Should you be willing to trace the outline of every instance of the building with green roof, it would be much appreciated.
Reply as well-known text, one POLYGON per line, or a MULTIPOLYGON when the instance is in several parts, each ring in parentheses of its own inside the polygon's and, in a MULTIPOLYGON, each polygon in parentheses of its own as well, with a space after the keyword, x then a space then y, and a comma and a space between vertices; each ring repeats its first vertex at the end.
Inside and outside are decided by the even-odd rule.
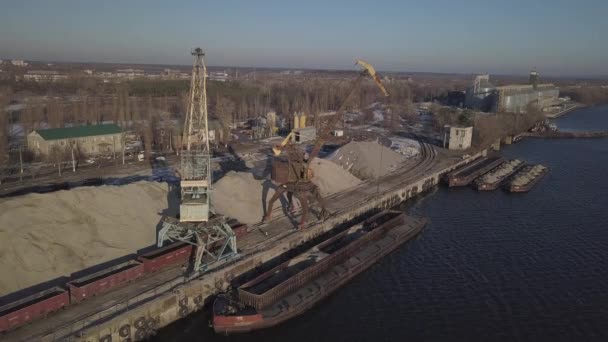
POLYGON ((122 150, 122 129, 118 126, 114 124, 103 124, 99 125, 76 126, 72 127, 35 130, 27 135, 28 148, 37 154, 48 155, 54 150, 65 151, 69 151, 73 146, 81 153, 85 155, 93 155, 114 153, 122 150))

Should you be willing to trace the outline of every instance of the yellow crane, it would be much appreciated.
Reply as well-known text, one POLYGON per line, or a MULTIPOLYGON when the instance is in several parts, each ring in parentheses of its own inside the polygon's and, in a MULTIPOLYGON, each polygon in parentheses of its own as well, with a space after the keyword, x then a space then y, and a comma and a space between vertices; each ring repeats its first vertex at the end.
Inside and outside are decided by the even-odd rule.
POLYGON ((286 182, 280 184, 272 198, 269 201, 266 214, 262 221, 270 219, 272 214, 273 204, 284 192, 288 192, 288 199, 291 206, 291 196, 295 195, 300 200, 302 207, 302 216, 300 224, 300 228, 305 226, 308 208, 308 198, 312 197, 315 198, 322 208, 322 212, 326 212, 324 204, 317 187, 310 181, 313 176, 310 166, 312 161, 319 153, 322 146, 326 142, 337 123, 342 120, 344 109, 350 98, 354 94, 362 80, 369 75, 386 98, 389 95, 374 67, 365 61, 361 60, 357 60, 355 64, 363 68, 358 77, 353 83, 351 90, 335 114, 323 127, 318 135, 311 152, 307 157, 298 149, 294 146, 291 146, 291 141, 295 134, 293 131, 278 145, 274 146, 272 149, 275 156, 279 156, 285 148, 287 148, 288 162, 287 166, 288 170, 288 178, 286 182))

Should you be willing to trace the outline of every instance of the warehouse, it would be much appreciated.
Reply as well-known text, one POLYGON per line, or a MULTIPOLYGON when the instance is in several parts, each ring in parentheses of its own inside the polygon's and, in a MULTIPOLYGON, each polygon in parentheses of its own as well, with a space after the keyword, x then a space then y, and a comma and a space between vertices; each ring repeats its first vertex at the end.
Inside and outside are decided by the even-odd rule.
POLYGON ((114 124, 104 124, 100 125, 78 126, 73 127, 35 130, 27 135, 28 148, 36 154, 47 156, 54 150, 64 151, 73 147, 84 155, 94 155, 117 152, 122 150, 122 132, 121 128, 114 124))
POLYGON ((533 70, 530 75, 530 79, 529 84, 515 85, 495 86, 489 82, 489 74, 477 75, 474 79, 473 84, 466 91, 465 104, 468 108, 488 112, 499 112, 522 113, 527 112, 529 106, 533 106, 541 110, 559 103, 559 88, 552 84, 539 84, 539 74, 533 70))

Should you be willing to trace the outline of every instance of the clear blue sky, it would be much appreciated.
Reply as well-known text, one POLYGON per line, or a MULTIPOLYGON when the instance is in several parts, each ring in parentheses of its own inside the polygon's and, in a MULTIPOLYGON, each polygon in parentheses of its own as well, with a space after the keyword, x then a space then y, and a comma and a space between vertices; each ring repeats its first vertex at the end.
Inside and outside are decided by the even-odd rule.
POLYGON ((199 45, 205 47, 210 65, 307 68, 351 68, 355 58, 367 59, 382 70, 473 73, 480 72, 525 74, 534 66, 543 74, 564 75, 608 75, 608 1, 604 0, 500 0, 437 0, 423 1, 357 0, 343 1, 325 0, 271 1, 259 0, 171 1, 141 0, 0 0, 0 58, 20 58, 36 60, 190 64, 189 49, 199 45))

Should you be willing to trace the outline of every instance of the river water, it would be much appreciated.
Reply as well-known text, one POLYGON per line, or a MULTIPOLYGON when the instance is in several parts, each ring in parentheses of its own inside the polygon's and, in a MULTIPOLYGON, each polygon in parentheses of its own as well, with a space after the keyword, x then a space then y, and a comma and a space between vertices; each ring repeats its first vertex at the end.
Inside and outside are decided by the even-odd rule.
MULTIPOLYGON (((501 190, 480 193, 469 188, 449 189, 442 187, 407 206, 411 212, 426 216, 432 220, 419 237, 385 258, 305 314, 278 327, 245 335, 216 337, 208 326, 209 316, 202 312, 162 330, 154 340, 161 341, 423 341, 608 341, 608 172, 608 139, 539 140, 526 139, 502 150, 505 156, 547 165, 552 171, 528 194, 510 194, 501 190)), ((560 129, 577 130, 608 130, 608 106, 579 109, 555 121, 560 129)))

